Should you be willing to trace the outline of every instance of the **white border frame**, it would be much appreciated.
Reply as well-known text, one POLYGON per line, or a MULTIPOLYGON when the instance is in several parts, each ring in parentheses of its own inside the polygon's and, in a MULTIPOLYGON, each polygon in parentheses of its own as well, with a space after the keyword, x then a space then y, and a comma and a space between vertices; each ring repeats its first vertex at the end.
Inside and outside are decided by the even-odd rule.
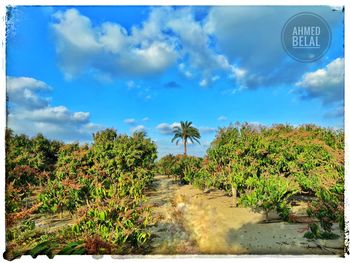
MULTIPOLYGON (((345 85, 344 90, 345 102, 344 126, 345 136, 345 204, 346 240, 349 240, 349 223, 350 219, 349 206, 349 186, 350 182, 349 173, 349 149, 350 151, 349 133, 350 113, 348 116, 350 92, 346 90, 350 88, 350 57, 349 53, 350 43, 350 17, 347 18, 345 14, 350 13, 350 1, 344 0, 321 0, 317 1, 307 0, 286 0, 282 1, 274 0, 234 0, 230 1, 220 0, 146 0, 141 1, 133 0, 121 0, 115 1, 101 0, 97 1, 91 0, 81 0, 73 2, 70 0, 2 0, 0 4, 0 16, 1 20, 0 33, 1 44, 0 51, 1 64, 0 73, 0 81, 1 85, 0 94, 0 100, 1 104, 0 109, 0 170, 1 177, 0 184, 0 234, 0 253, 5 252, 5 140, 6 114, 6 62, 5 57, 6 49, 5 26, 6 6, 11 5, 15 6, 17 5, 30 6, 34 5, 53 6, 65 5, 70 6, 76 6, 87 5, 91 6, 108 5, 142 5, 163 6, 161 5, 206 6, 217 5, 228 6, 248 5, 257 6, 269 6, 273 5, 280 6, 316 5, 345 6, 344 23, 344 40, 345 48, 344 52, 345 64, 345 85)), ((320 263, 334 261, 344 261, 344 258, 325 256, 219 256, 152 256, 136 257, 119 257, 128 262, 137 262, 141 259, 155 261, 161 259, 169 262, 175 260, 184 262, 210 262, 214 260, 219 260, 225 262, 231 262, 231 260, 246 260, 250 262, 255 262, 268 261, 271 263, 283 261, 291 262, 297 259, 302 259, 320 263)), ((92 256, 57 256, 49 262, 61 262, 66 261, 73 262, 76 260, 84 260, 84 262, 95 262, 92 256)), ((29 256, 22 256, 21 259, 16 259, 16 262, 33 262, 33 259, 29 256)), ((39 256, 34 262, 46 262, 49 259, 45 256, 39 256)), ((112 260, 112 256, 103 256, 103 261, 112 260)), ((348 251, 350 243, 346 244, 348 251)), ((350 258, 346 254, 346 258, 350 258)))

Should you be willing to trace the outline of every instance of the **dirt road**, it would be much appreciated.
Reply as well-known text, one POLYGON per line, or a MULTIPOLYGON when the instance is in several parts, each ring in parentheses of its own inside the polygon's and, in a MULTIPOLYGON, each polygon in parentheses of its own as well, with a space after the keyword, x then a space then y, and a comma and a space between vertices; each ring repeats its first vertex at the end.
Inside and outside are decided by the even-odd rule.
POLYGON ((154 215, 158 220, 158 222, 151 230, 154 236, 152 243, 152 254, 194 254, 198 253, 198 249, 194 241, 190 237, 189 233, 184 229, 181 215, 177 210, 174 201, 175 193, 180 187, 179 185, 173 182, 174 181, 166 176, 157 175, 155 178, 154 184, 151 190, 147 194, 149 201, 153 208, 154 215))
MULTIPOLYGON (((190 185, 180 186, 167 177, 158 175, 155 179, 154 188, 147 194, 154 209, 154 215, 160 218, 159 223, 151 229, 155 236, 152 243, 153 249, 152 254, 282 254, 299 255, 312 254, 343 255, 343 236, 337 240, 319 241, 310 241, 302 237, 307 229, 307 224, 293 224, 277 220, 272 223, 264 224, 264 216, 247 208, 231 208, 231 199, 224 192, 216 190, 206 194, 190 185)), ((335 226, 335 233, 341 234, 335 226)))

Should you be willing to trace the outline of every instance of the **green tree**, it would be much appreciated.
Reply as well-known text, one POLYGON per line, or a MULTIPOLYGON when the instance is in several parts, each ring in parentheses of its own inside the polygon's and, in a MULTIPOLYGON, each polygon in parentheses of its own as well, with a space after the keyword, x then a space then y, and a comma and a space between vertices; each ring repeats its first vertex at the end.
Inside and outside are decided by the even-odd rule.
POLYGON ((261 210, 265 213, 265 221, 268 222, 269 220, 269 212, 275 209, 279 209, 282 206, 288 209, 287 202, 288 198, 299 192, 299 186, 295 181, 290 178, 286 178, 282 176, 278 175, 274 175, 268 174, 270 175, 259 176, 261 177, 254 176, 247 179, 248 188, 245 193, 242 197, 242 202, 245 206, 249 206, 258 211, 261 210))
POLYGON ((189 139, 192 143, 196 142, 200 144, 199 140, 201 137, 199 132, 198 129, 192 126, 192 122, 186 121, 185 122, 181 121, 179 126, 174 127, 173 129, 174 137, 173 136, 172 142, 176 141, 176 146, 181 139, 184 145, 184 155, 187 155, 187 144, 189 139))

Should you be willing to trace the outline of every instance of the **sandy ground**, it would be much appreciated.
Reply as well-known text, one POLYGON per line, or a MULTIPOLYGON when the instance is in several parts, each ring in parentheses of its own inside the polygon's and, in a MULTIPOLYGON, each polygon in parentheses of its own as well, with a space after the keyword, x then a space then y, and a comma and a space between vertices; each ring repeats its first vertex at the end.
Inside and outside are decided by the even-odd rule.
MULTIPOLYGON (((231 199, 224 192, 216 190, 206 194, 190 185, 182 186, 175 184, 165 176, 157 176, 154 190, 149 195, 151 204, 155 207, 154 214, 161 220, 152 230, 155 235, 153 242, 153 254, 265 254, 304 255, 308 254, 327 255, 343 255, 344 239, 343 235, 338 240, 316 241, 309 241, 303 237, 308 225, 304 223, 297 223, 293 224, 275 220, 271 223, 264 223, 264 216, 247 208, 231 208, 231 199)), ((272 215, 271 219, 278 219, 277 215, 272 215)), ((339 230, 335 228, 335 233, 340 234, 339 230)))
MULTIPOLYGON (((158 223, 150 229, 153 235, 151 246, 151 254, 162 255, 188 254, 275 254, 304 255, 308 254, 323 255, 344 255, 344 236, 334 224, 334 232, 341 236, 338 240, 308 240, 302 237, 307 230, 307 224, 303 223, 292 224, 280 221, 275 213, 270 215, 271 223, 264 223, 264 216, 245 208, 231 208, 231 198, 222 191, 217 190, 206 193, 189 185, 181 186, 175 183, 166 176, 157 175, 153 186, 147 193, 149 202, 153 208, 153 214, 157 219, 158 223)), ((67 225, 74 224, 75 220, 69 213, 65 213, 49 216, 33 215, 36 226, 48 234, 67 225)), ((300 214, 305 214, 305 206, 294 207, 294 211, 300 214)))
POLYGON ((179 254, 195 254, 199 253, 198 248, 194 241, 190 236, 190 235, 184 228, 182 224, 182 215, 177 211, 175 202, 174 204, 176 191, 181 187, 176 184, 166 176, 156 176, 153 189, 147 193, 149 201, 152 206, 153 216, 157 219, 158 223, 150 229, 153 234, 152 245, 152 254, 166 254, 170 255, 179 254))

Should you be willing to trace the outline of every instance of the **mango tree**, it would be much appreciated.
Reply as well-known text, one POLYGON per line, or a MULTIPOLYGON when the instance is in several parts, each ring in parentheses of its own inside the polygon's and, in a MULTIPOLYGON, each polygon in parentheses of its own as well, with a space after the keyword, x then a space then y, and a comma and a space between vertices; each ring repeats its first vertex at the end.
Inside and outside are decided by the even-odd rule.
POLYGON ((247 180, 248 189, 242 197, 242 203, 247 206, 251 207, 254 209, 263 211, 265 215, 265 221, 268 222, 269 220, 269 212, 275 209, 279 208, 280 204, 287 200, 291 196, 299 192, 299 188, 295 181, 278 175, 266 175, 258 177, 257 176, 251 177, 247 180))

